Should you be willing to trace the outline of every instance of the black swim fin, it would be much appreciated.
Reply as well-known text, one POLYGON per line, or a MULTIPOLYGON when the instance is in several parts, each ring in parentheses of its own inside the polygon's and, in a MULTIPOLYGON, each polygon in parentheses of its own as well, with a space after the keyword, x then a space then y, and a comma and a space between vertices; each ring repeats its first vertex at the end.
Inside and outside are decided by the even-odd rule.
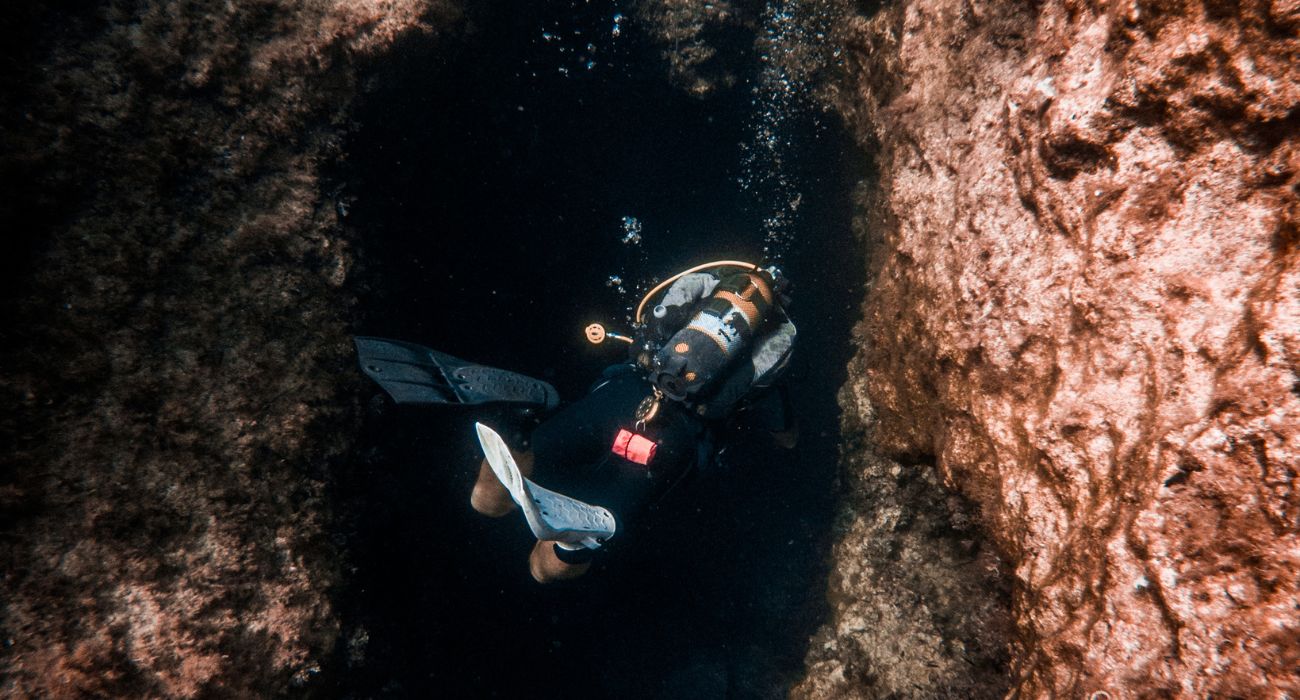
POLYGON ((378 384, 399 404, 448 405, 471 406, 490 404, 516 404, 550 410, 559 405, 559 393, 547 382, 504 370, 476 365, 416 344, 379 338, 358 336, 354 338, 362 371, 378 384))

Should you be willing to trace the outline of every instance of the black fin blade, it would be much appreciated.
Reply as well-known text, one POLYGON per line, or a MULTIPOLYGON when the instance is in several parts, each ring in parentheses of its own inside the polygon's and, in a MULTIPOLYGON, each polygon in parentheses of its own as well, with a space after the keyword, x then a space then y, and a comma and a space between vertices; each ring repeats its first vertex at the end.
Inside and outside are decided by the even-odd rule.
POLYGON ((504 370, 472 364, 451 356, 415 344, 378 338, 358 336, 354 339, 362 371, 378 384, 399 404, 464 405, 468 406, 495 403, 511 403, 535 406, 549 410, 555 408, 559 402, 558 392, 546 382, 504 370))
POLYGON ((460 399, 446 379, 427 348, 403 342, 367 337, 354 338, 361 369, 399 404, 460 404, 460 399))

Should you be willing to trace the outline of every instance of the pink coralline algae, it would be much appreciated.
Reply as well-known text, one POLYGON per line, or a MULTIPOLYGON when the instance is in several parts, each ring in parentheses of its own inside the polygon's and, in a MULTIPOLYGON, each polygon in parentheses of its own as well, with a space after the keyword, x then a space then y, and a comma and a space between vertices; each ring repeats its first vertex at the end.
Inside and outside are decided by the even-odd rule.
MULTIPOLYGON (((1296 3, 1085 2, 995 3, 907 0, 867 16, 850 12, 838 31, 846 51, 845 78, 830 97, 869 148, 879 150, 880 184, 864 191, 860 228, 873 242, 870 288, 844 405, 853 413, 874 416, 869 433, 875 450, 900 459, 934 460, 945 484, 974 500, 985 528, 1014 572, 1011 688, 1020 697, 1290 697, 1300 694, 1300 492, 1300 40, 1296 3)), ((830 689, 853 687, 814 671, 807 683, 830 689)))

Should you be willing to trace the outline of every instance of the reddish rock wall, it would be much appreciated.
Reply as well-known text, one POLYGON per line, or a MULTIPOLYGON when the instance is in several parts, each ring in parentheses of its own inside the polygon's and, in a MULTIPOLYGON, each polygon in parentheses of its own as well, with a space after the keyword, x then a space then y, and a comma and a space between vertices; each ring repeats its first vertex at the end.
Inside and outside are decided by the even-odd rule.
POLYGON ((452 22, 448 10, 424 0, 163 2, 119 0, 85 8, 23 4, 10 15, 20 26, 4 60, 0 171, 5 186, 4 227, 30 261, 4 304, 0 430, 6 450, 0 475, 0 568, 3 572, 0 693, 8 697, 266 697, 309 684, 334 646, 338 625, 327 595, 338 580, 339 555, 326 536, 325 475, 329 461, 345 450, 349 411, 337 377, 351 364, 345 325, 352 256, 319 171, 336 152, 336 136, 356 88, 358 61, 377 54, 400 36, 452 22))
POLYGON ((899 458, 934 457, 944 481, 976 501, 987 529, 1015 570, 1013 687, 1025 697, 1209 697, 1280 697, 1300 695, 1300 605, 1298 601, 1300 422, 1300 5, 1290 1, 969 3, 956 0, 909 0, 867 16, 855 9, 841 26, 848 78, 832 99, 878 156, 882 181, 865 198, 862 225, 876 240, 856 377, 847 388, 846 409, 876 418, 869 434, 879 450, 899 458))

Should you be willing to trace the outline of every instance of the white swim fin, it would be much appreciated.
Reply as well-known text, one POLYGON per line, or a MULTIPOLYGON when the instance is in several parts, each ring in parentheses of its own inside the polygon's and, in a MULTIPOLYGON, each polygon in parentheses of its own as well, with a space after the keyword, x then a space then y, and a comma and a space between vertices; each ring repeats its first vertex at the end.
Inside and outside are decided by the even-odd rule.
POLYGON ((553 540, 594 550, 616 533, 616 523, 611 513, 603 507, 591 505, 545 488, 529 480, 522 475, 505 441, 493 429, 476 422, 476 430, 486 458, 494 473, 520 507, 534 535, 540 540, 553 540))

